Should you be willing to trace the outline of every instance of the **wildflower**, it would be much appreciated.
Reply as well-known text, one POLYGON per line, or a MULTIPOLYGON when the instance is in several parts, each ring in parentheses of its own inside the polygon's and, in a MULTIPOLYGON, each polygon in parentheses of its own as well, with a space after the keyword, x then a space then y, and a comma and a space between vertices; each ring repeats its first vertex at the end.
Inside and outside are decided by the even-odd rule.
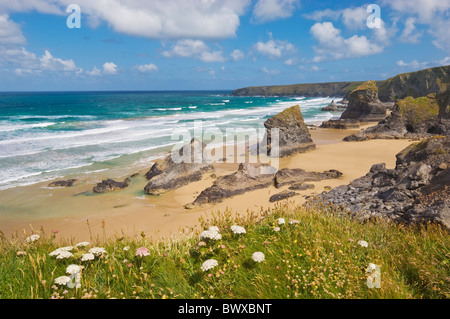
POLYGON ((57 255, 56 259, 63 259, 72 257, 74 255, 70 252, 66 251, 62 251, 57 255))
POLYGON ((78 248, 89 246, 91 244, 88 242, 81 242, 77 244, 74 246, 78 248))
POLYGON ((68 246, 64 247, 58 248, 59 251, 71 251, 73 250, 73 246, 68 246))
POLYGON ((221 245, 220 247, 221 249, 225 249, 227 247, 225 245, 221 245))
POLYGON ((40 236, 36 234, 32 235, 29 237, 25 239, 26 243, 32 243, 39 240, 40 238, 40 236))
POLYGON ((367 242, 363 240, 360 240, 356 243, 362 247, 368 247, 368 243, 367 242))
POLYGON ((234 225, 232 227, 231 225, 231 230, 232 230, 234 234, 245 234, 246 232, 245 228, 240 226, 234 225))
POLYGON ((24 251, 19 251, 15 254, 18 256, 24 256, 28 254, 24 251))
POLYGON ((289 220, 289 224, 292 224, 290 225, 295 224, 299 224, 299 221, 298 220, 291 219, 289 220))
POLYGON ((202 241, 201 240, 198 244, 198 246, 205 246, 206 244, 206 242, 202 241))
POLYGON ((73 265, 69 265, 66 269, 66 273, 70 275, 76 274, 80 272, 81 272, 82 267, 81 266, 72 264, 73 265))
POLYGON ((277 219, 278 225, 282 225, 285 224, 285 219, 283 218, 279 218, 277 219))
POLYGON ((107 253, 105 249, 100 247, 95 247, 91 248, 88 252, 94 254, 95 256, 99 256, 107 253))
POLYGON ((204 273, 205 272, 217 266, 218 266, 218 264, 217 260, 213 259, 208 259, 202 264, 201 269, 204 273))
POLYGON ((95 259, 95 255, 91 253, 86 253, 88 254, 83 254, 81 260, 82 261, 90 261, 95 259))
POLYGON ((263 253, 261 252, 256 252, 252 254, 252 259, 256 262, 260 263, 264 261, 265 259, 265 257, 263 253))
POLYGON ((150 253, 149 249, 148 249, 144 247, 141 247, 136 250, 136 254, 134 255, 142 257, 147 256, 151 255, 150 254, 150 253))
MULTIPOLYGON (((201 240, 204 239, 218 240, 222 239, 222 237, 220 233, 213 229, 214 230, 209 230, 205 231, 200 234, 200 238, 201 240)), ((215 227, 214 225, 213 227, 215 227)))
POLYGON ((216 226, 211 226, 207 229, 210 231, 214 231, 218 233, 220 232, 220 229, 216 226))
POLYGON ((275 227, 274 230, 275 232, 279 232, 280 231, 280 227, 275 227))
POLYGON ((124 251, 128 251, 130 248, 131 247, 127 246, 123 248, 124 251))
POLYGON ((54 282, 57 285, 61 285, 63 286, 68 285, 66 284, 72 280, 67 276, 62 276, 57 278, 56 278, 54 282))

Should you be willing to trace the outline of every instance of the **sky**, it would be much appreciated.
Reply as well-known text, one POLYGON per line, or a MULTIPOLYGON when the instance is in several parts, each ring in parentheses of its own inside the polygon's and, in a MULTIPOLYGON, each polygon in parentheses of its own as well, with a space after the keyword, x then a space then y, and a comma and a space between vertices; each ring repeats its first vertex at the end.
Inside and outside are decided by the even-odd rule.
POLYGON ((397 74, 437 66, 450 64, 450 0, 321 1, 288 0, 0 0, 0 91, 176 90, 229 90, 249 86, 346 81, 383 80, 397 74), (80 9, 78 18, 72 4, 80 9))

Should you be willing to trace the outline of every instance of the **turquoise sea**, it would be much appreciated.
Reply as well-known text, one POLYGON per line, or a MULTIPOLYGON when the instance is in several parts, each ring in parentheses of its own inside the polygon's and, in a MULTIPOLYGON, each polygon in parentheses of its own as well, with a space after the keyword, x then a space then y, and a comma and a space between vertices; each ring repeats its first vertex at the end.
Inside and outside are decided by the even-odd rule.
POLYGON ((170 139, 174 130, 192 129, 194 121, 201 121, 203 127, 217 127, 225 132, 226 127, 241 130, 263 128, 263 121, 290 106, 300 104, 306 123, 317 124, 340 115, 319 110, 331 102, 332 97, 315 98, 295 97, 235 97, 230 95, 231 91, 211 91, 153 92, 76 92, 0 93, 0 190, 18 186, 28 185, 57 178, 104 171, 107 176, 107 170, 120 166, 146 163, 160 156, 171 146, 179 142, 170 139))

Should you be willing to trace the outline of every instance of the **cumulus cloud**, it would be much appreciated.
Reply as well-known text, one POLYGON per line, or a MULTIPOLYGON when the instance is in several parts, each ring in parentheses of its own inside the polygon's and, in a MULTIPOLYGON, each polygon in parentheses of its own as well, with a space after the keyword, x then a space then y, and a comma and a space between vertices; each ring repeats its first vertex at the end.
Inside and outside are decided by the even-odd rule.
MULTIPOLYGON (((244 15, 252 0, 154 0, 150 1, 132 0, 97 1, 87 0, 77 0, 77 4, 82 8, 82 12, 91 27, 97 27, 100 23, 105 22, 116 31, 121 33, 149 38, 166 39, 189 38, 214 39, 234 37, 240 24, 240 16, 244 15)), ((34 10, 44 13, 64 14, 65 8, 74 0, 18 0, 14 1, 0 0, 0 11, 19 12, 34 10)))
POLYGON ((226 61, 222 54, 222 51, 212 51, 203 41, 199 40, 186 39, 177 41, 175 45, 170 50, 162 52, 162 55, 169 58, 172 57, 185 57, 183 58, 193 57, 207 63, 214 62, 221 62, 226 61))
POLYGON ((280 71, 277 69, 268 69, 267 67, 263 67, 261 70, 265 73, 271 75, 276 75, 280 74, 280 71))
POLYGON ((243 59, 245 55, 244 54, 241 50, 237 49, 235 49, 230 55, 233 60, 236 61, 243 59))
POLYGON ((100 76, 102 73, 100 69, 98 69, 95 65, 91 71, 86 71, 86 73, 90 76, 100 76))
POLYGON ((152 64, 147 64, 135 66, 134 68, 143 73, 150 73, 157 72, 159 69, 156 65, 151 63, 152 64))
POLYGON ((259 0, 255 5, 253 12, 253 21, 257 23, 262 23, 275 20, 287 18, 292 16, 294 12, 299 5, 300 1, 298 0, 259 0))
POLYGON ((296 47, 287 41, 275 40, 276 39, 271 39, 266 42, 264 42, 260 41, 255 44, 254 47, 260 54, 267 56, 271 58, 281 58, 285 53, 290 52, 294 52, 296 47))
POLYGON ((403 61, 404 60, 399 60, 396 64, 401 67, 406 67, 416 69, 420 69, 425 68, 431 63, 427 62, 419 62, 419 61, 415 59, 408 63, 403 61))
POLYGON ((307 18, 316 21, 322 21, 328 19, 335 21, 339 20, 348 28, 352 30, 362 29, 367 28, 366 22, 367 22, 368 13, 366 11, 367 7, 353 7, 340 10, 334 10, 328 9, 316 11, 303 15, 307 18))
POLYGON ((25 44, 26 40, 21 31, 20 26, 11 20, 10 20, 8 15, 4 14, 5 15, 0 15, 0 45, 5 44, 14 44, 16 45, 21 44, 25 44))
POLYGON ((118 67, 115 63, 111 62, 105 62, 103 65, 103 73, 105 74, 112 75, 117 74, 118 70, 117 69, 118 67))
POLYGON ((318 41, 318 45, 314 47, 317 54, 313 60, 315 63, 329 59, 338 59, 360 57, 376 54, 382 52, 384 48, 383 44, 380 44, 370 40, 365 36, 354 35, 348 38, 344 38, 341 34, 341 30, 335 28, 331 22, 315 23, 311 28, 310 31, 314 38, 318 41))
POLYGON ((40 68, 43 70, 57 71, 80 72, 83 70, 77 67, 72 59, 68 60, 63 60, 59 58, 53 57, 51 53, 47 50, 46 49, 44 54, 40 59, 40 68))
POLYGON ((416 28, 415 24, 416 22, 416 18, 412 17, 410 17, 406 19, 405 24, 403 31, 399 37, 400 41, 407 43, 419 43, 419 39, 422 35, 422 32, 417 31, 416 28))

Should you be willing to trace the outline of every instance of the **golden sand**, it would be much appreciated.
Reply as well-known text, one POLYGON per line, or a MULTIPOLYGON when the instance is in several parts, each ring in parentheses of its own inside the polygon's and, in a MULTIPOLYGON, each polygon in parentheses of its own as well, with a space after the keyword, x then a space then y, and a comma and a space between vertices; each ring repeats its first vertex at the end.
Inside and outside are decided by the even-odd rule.
MULTIPOLYGON (((46 232, 58 230, 58 237, 71 238, 75 240, 90 240, 92 236, 97 237, 126 234, 131 236, 138 235, 143 231, 148 238, 158 239, 178 234, 181 229, 198 227, 200 215, 207 216, 216 211, 222 211, 228 208, 237 213, 244 213, 248 210, 257 210, 275 205, 269 202, 270 196, 288 188, 288 186, 277 189, 273 186, 230 198, 219 204, 186 210, 183 205, 193 202, 200 192, 211 185, 216 180, 207 173, 202 180, 159 196, 149 196, 144 194, 143 189, 148 181, 144 177, 145 169, 133 181, 127 189, 104 194, 92 194, 92 188, 95 184, 92 179, 82 180, 70 188, 49 189, 45 187, 48 183, 10 189, 0 192, 0 230, 9 238, 15 231, 22 232, 25 228, 29 234, 31 228, 38 229, 43 227, 46 232)), ((323 171, 335 168, 343 173, 343 178, 310 183, 316 185, 314 190, 298 191, 299 195, 287 200, 304 203, 304 196, 324 191, 327 186, 332 187, 347 184, 354 179, 366 174, 373 164, 385 162, 388 168, 395 168, 395 155, 412 142, 407 140, 373 140, 361 142, 343 142, 342 138, 358 130, 311 129, 312 137, 317 146, 316 150, 281 159, 279 168, 301 168, 308 171, 323 171)), ((235 172, 239 164, 216 164, 214 175, 221 176, 235 172)))

